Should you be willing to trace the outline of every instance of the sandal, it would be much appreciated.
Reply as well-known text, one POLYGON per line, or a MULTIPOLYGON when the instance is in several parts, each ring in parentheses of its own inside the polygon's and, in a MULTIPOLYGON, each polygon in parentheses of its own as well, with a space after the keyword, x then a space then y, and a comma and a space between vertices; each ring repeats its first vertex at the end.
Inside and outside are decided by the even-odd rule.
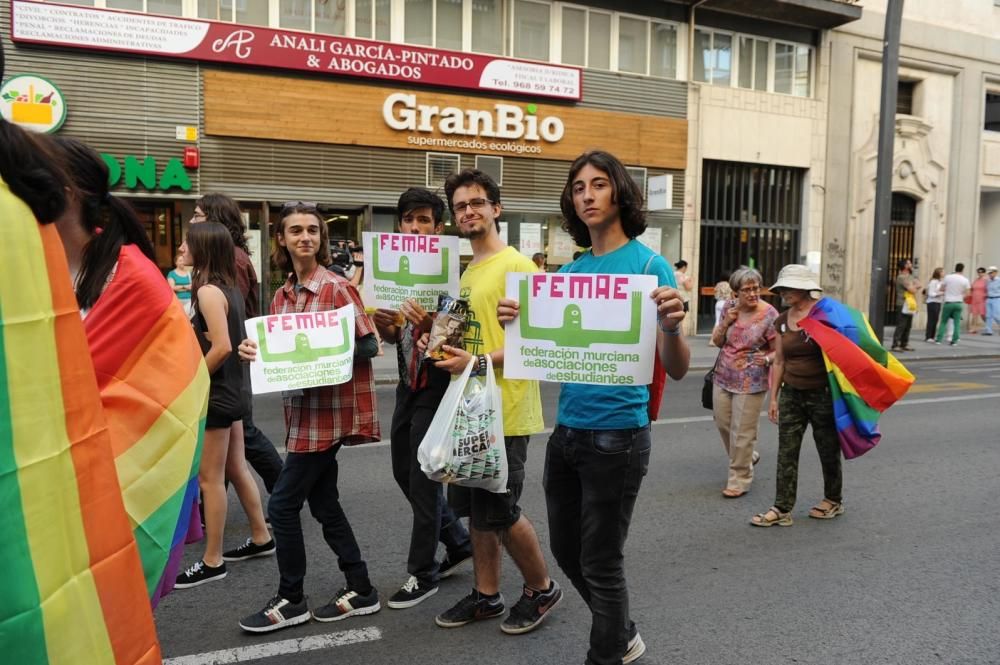
POLYGON ((748 492, 745 490, 741 490, 733 488, 726 488, 722 490, 722 495, 726 498, 738 498, 743 496, 748 492))
POLYGON ((761 527, 769 527, 776 524, 780 526, 791 526, 793 522, 790 512, 782 512, 773 506, 764 512, 754 515, 750 521, 750 525, 761 527), (774 514, 774 518, 769 519, 768 515, 774 514))
POLYGON ((834 502, 824 498, 820 503, 810 509, 808 517, 816 519, 832 519, 844 513, 844 508, 842 502, 834 502))

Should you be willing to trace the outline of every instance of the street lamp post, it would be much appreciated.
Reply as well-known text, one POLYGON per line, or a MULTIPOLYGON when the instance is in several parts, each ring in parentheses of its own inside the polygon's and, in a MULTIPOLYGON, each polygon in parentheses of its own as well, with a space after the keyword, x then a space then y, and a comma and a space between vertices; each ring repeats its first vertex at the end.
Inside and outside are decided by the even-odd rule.
POLYGON ((900 39, 902 13, 904 0, 888 0, 884 32, 876 184, 876 194, 869 307, 869 320, 879 340, 883 337, 885 319, 889 249, 890 215, 891 211, 893 155, 895 128, 895 111, 897 95, 900 39))

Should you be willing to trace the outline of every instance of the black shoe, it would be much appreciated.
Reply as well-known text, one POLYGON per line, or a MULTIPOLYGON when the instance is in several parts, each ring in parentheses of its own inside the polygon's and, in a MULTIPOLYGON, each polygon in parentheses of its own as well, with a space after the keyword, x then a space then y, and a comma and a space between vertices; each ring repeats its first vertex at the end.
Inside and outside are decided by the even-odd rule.
POLYGON ((448 554, 442 561, 439 567, 439 579, 445 579, 455 574, 459 569, 472 562, 472 553, 471 550, 467 552, 455 554, 456 553, 448 554))
POLYGON ((342 620, 351 616, 373 614, 381 610, 377 589, 373 587, 369 593, 363 596, 345 587, 339 591, 327 604, 313 611, 313 617, 319 622, 329 622, 342 620))
POLYGON ((295 603, 276 595, 265 606, 261 611, 243 618, 238 625, 245 631, 256 633, 265 633, 308 622, 311 616, 307 605, 307 600, 304 596, 300 603, 295 603))
POLYGON ((473 589, 471 593, 460 600, 452 608, 434 618, 437 625, 444 628, 453 628, 462 626, 474 621, 494 618, 502 616, 505 610, 502 594, 497 594, 496 598, 492 600, 481 595, 477 590, 473 589))
POLYGON ((389 607, 395 609, 405 609, 416 605, 433 595, 438 591, 438 586, 423 584, 415 576, 411 576, 396 593, 391 596, 388 602, 389 607))
POLYGON ((276 549, 273 538, 261 545, 254 544, 251 538, 247 538, 245 542, 236 548, 223 552, 223 561, 240 561, 255 557, 266 556, 273 554, 276 549))
POLYGON ((525 586, 521 597, 501 624, 501 630, 507 634, 523 634, 533 630, 539 626, 549 611, 559 603, 563 596, 561 589, 555 580, 552 580, 549 590, 540 592, 525 586))
POLYGON ((639 659, 646 652, 646 647, 639 633, 633 626, 634 635, 630 636, 627 650, 623 657, 622 661, 623 665, 627 665, 639 659))
POLYGON ((225 563, 217 567, 209 567, 203 560, 199 560, 176 577, 175 588, 180 589, 191 588, 206 583, 223 579, 227 574, 225 563))

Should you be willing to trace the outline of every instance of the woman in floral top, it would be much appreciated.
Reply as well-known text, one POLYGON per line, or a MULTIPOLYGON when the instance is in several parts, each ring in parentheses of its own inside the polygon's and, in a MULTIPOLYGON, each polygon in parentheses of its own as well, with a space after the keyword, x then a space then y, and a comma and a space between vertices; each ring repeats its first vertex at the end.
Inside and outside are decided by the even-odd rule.
POLYGON ((779 316, 774 307, 760 300, 761 275, 757 270, 743 266, 733 272, 729 282, 736 299, 727 301, 723 307, 718 325, 713 330, 712 341, 720 350, 714 378, 713 407, 715 421, 729 458, 728 482, 722 493, 727 498, 741 497, 749 490, 753 476, 753 466, 760 457, 755 450, 761 408, 769 387, 769 370, 774 354, 774 320, 779 316))

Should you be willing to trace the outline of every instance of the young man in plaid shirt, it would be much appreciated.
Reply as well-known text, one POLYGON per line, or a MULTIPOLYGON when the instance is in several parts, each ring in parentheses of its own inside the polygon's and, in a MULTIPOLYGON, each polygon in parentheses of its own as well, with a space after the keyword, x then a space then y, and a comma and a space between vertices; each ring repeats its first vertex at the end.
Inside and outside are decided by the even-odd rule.
MULTIPOLYGON (((351 382, 287 392, 283 396, 285 421, 288 431, 286 442, 287 456, 270 499, 268 510, 276 543, 280 582, 278 592, 260 611, 241 620, 240 627, 249 632, 267 632, 309 621, 310 615, 303 589, 306 561, 300 514, 305 499, 309 501, 311 514, 322 524, 324 537, 338 558, 339 567, 345 574, 346 584, 329 602, 311 613, 317 621, 336 621, 355 615, 371 614, 380 610, 379 596, 370 581, 367 567, 351 527, 339 501, 337 453, 341 446, 372 442, 380 440, 371 358, 377 354, 375 327, 366 315, 357 291, 348 281, 324 267, 330 262, 328 231, 314 203, 292 202, 284 205, 276 231, 278 247, 273 257, 280 270, 291 270, 284 286, 275 293, 270 309, 271 314, 329 311, 353 304, 355 311, 355 360, 351 382)), ((256 358, 256 343, 245 339, 240 346, 240 357, 250 362, 256 358)))

